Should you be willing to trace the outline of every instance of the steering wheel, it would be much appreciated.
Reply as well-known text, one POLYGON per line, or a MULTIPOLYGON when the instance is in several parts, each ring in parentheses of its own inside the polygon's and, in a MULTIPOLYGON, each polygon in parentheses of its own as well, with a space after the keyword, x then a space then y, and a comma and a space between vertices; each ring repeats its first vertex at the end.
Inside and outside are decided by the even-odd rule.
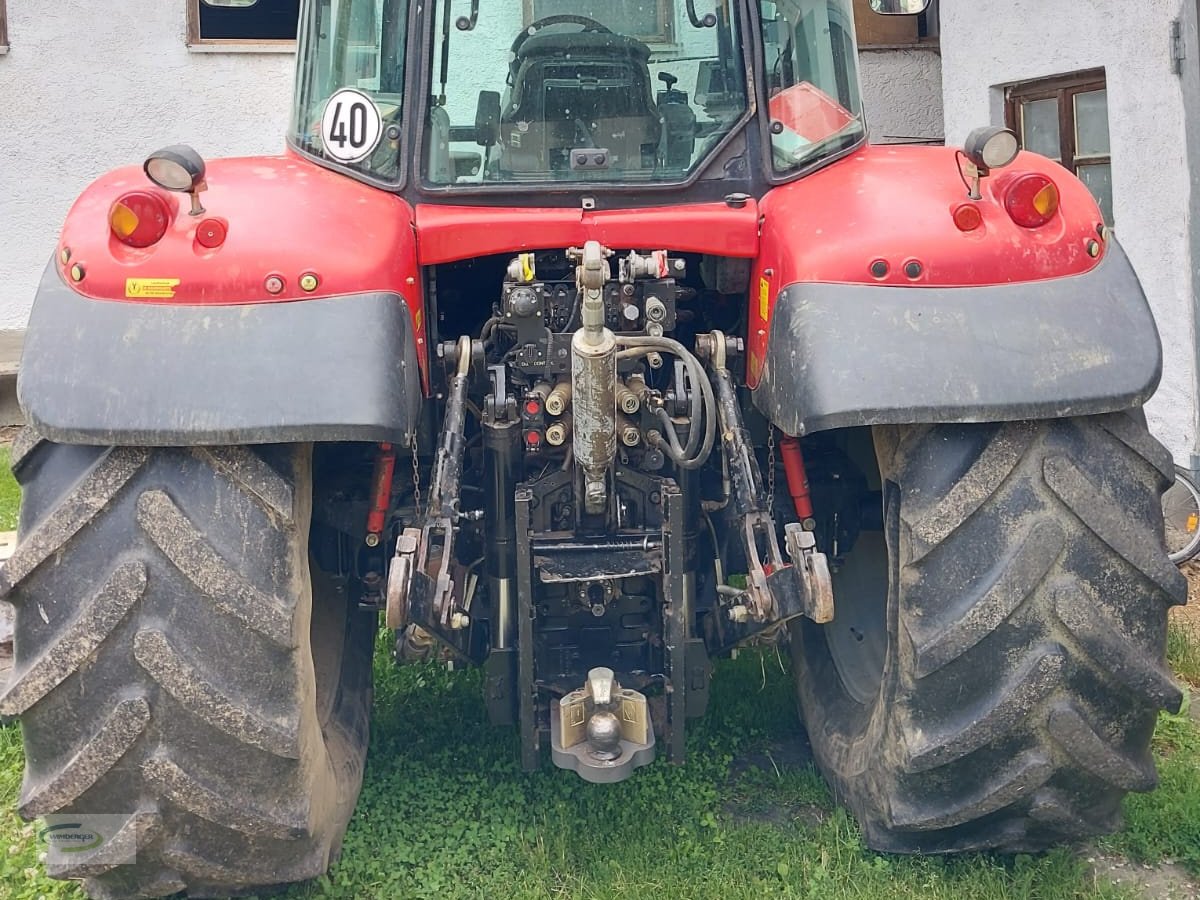
POLYGON ((572 14, 558 14, 544 17, 533 22, 519 33, 511 46, 510 50, 514 58, 527 40, 541 30, 552 25, 565 24, 576 24, 582 26, 585 33, 613 34, 612 29, 595 20, 584 16, 572 14))

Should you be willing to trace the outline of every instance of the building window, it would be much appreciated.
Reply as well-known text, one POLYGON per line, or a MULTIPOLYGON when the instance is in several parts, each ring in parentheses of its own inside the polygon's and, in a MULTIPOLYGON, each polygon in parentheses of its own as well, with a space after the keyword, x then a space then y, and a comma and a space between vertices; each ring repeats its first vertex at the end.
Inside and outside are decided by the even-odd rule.
POLYGON ((5 0, 0 0, 0 53, 5 52, 9 45, 7 26, 7 22, 6 5, 5 0))
POLYGON ((671 0, 607 0, 603 4, 592 0, 524 0, 526 24, 553 15, 571 14, 594 18, 619 33, 653 43, 668 43, 674 41, 674 12, 671 0))
POLYGON ((858 45, 861 49, 874 49, 912 46, 922 44, 937 46, 938 30, 937 0, 933 0, 925 12, 912 15, 880 15, 871 9, 870 0, 853 0, 853 4, 858 45))
POLYGON ((1113 224, 1112 172, 1105 73, 1100 69, 1071 75, 1023 83, 1009 87, 1006 92, 1006 117, 1008 126, 1018 134, 1023 148, 1046 156, 1058 162, 1075 174, 1089 187, 1101 208, 1106 222, 1113 224))
POLYGON ((298 28, 300 0, 188 0, 188 45, 212 43, 294 43, 298 28))

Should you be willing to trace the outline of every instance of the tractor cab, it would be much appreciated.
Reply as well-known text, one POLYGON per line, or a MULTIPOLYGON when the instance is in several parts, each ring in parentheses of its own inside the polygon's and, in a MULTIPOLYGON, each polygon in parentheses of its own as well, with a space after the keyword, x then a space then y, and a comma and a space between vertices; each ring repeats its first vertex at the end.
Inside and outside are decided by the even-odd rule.
POLYGON ((781 0, 739 4, 719 1, 710 12, 688 3, 543 3, 524 0, 477 0, 461 9, 449 0, 424 6, 401 0, 319 0, 309 6, 302 28, 297 98, 291 140, 300 152, 369 180, 397 185, 411 180, 424 189, 455 193, 541 184, 678 185, 739 175, 785 176, 837 155, 864 139, 850 0, 781 0))

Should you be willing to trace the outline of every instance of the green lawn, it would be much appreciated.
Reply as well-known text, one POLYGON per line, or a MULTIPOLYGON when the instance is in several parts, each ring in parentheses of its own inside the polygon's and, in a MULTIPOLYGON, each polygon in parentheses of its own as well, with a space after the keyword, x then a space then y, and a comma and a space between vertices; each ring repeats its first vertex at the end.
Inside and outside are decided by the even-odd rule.
MULTIPOLYGON (((806 760, 806 741, 796 719, 788 674, 776 653, 747 654, 718 666, 710 713, 690 730, 688 766, 656 764, 619 786, 594 786, 549 766, 534 775, 519 771, 515 733, 487 725, 478 672, 448 672, 434 665, 394 668, 381 637, 376 658, 377 689, 371 751, 363 793, 339 863, 327 877, 284 893, 287 898, 723 898, 942 898, 946 900, 1103 898, 1132 896, 1093 878, 1078 855, 1066 849, 1039 856, 973 855, 954 859, 885 857, 865 850, 855 824, 836 805, 806 760)), ((1155 746, 1163 782, 1159 792, 1127 800, 1127 829, 1101 847, 1142 863, 1172 858, 1200 877, 1200 731, 1187 715, 1162 717, 1155 746)), ((79 888, 42 877, 34 829, 12 813, 23 765, 17 725, 0 728, 0 898, 83 897, 79 888)), ((1173 657, 1185 662, 1195 650, 1173 637, 1173 657)), ((16 487, 0 479, 0 505, 10 502, 16 487)))
POLYGON ((10 446, 0 446, 0 531, 7 531, 14 530, 17 526, 17 516, 20 499, 20 490, 11 474, 9 465, 10 457, 10 446))

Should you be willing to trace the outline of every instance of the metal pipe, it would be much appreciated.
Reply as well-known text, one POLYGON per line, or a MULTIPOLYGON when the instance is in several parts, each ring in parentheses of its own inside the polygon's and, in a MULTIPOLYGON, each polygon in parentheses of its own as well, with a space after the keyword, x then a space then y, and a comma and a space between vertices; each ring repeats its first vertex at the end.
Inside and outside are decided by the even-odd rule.
POLYGON ((584 508, 590 515, 604 513, 608 497, 607 474, 616 457, 617 445, 616 413, 617 347, 615 335, 606 327, 602 291, 609 269, 599 242, 589 241, 584 245, 576 278, 584 294, 582 309, 582 327, 572 337, 572 400, 574 412, 574 435, 573 444, 576 461, 584 473, 584 508))
POLYGON ((514 492, 520 455, 520 424, 516 422, 501 422, 494 424, 485 424, 483 428, 485 456, 485 527, 488 537, 485 562, 485 573, 492 605, 493 624, 492 645, 496 650, 511 647, 514 636, 516 546, 514 492))

